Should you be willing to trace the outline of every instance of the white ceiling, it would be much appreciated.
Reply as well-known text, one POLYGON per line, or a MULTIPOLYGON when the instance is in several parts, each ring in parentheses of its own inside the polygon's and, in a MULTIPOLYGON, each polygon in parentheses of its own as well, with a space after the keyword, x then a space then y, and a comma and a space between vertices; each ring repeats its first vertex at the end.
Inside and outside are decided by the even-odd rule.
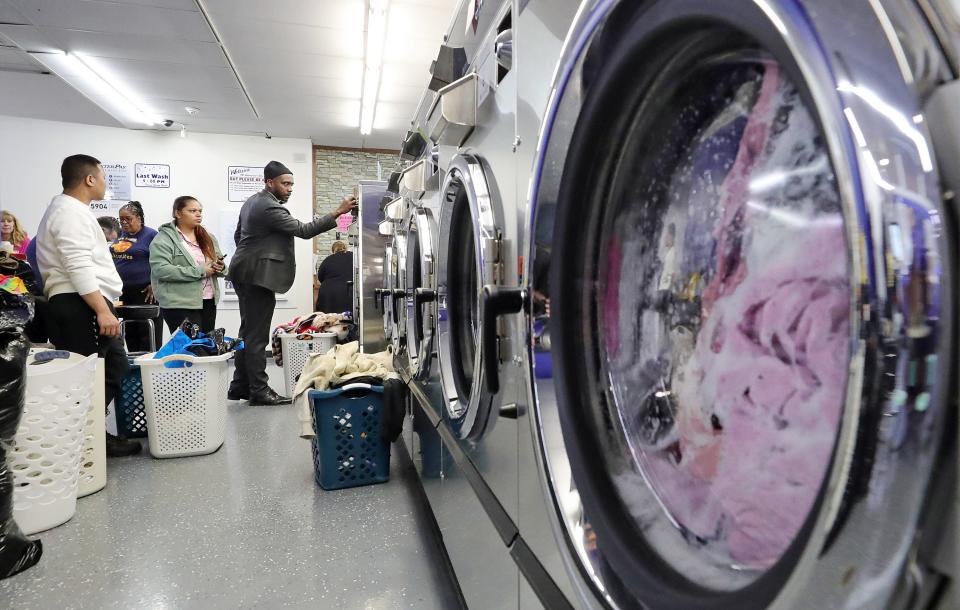
POLYGON ((376 148, 398 148, 429 79, 429 69, 459 0, 390 0, 383 76, 373 133, 365 137, 359 134, 360 99, 363 70, 366 0, 0 0, 0 115, 114 126, 121 124, 55 75, 41 73, 47 69, 26 52, 65 51, 89 55, 138 95, 154 114, 186 125, 189 131, 309 138, 321 145, 376 148), (203 5, 222 42, 222 47, 201 11, 203 5), (184 106, 200 108, 200 114, 190 117, 184 106))

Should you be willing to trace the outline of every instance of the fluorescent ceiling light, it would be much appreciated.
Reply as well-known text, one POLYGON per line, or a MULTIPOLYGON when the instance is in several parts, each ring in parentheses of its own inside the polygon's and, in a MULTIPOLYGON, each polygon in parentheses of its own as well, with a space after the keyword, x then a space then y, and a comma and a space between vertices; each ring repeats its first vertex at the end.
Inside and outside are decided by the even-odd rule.
POLYGON ((62 79, 119 121, 127 126, 136 125, 153 126, 161 121, 147 111, 144 104, 118 79, 109 77, 103 73, 103 67, 90 58, 72 53, 38 53, 30 54, 62 79))
POLYGON ((382 73, 382 64, 386 34, 389 0, 369 0, 364 75, 361 99, 360 126, 361 134, 368 135, 372 132, 382 73))

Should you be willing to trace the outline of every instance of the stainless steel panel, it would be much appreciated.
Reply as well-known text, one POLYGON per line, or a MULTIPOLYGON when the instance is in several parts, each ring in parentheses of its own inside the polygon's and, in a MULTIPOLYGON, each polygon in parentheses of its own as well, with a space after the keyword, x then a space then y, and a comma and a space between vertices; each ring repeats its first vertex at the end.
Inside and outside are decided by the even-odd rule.
MULTIPOLYGON (((519 144, 516 151, 517 176, 516 185, 516 222, 521 229, 522 251, 528 250, 532 235, 528 233, 529 190, 537 143, 551 91, 550 85, 568 31, 581 4, 580 0, 530 0, 514 19, 514 68, 517 72, 517 133, 519 144)), ((519 505, 517 525, 523 538, 568 600, 575 604, 578 596, 564 564, 564 537, 557 527, 557 510, 547 484, 536 443, 537 436, 532 428, 535 424, 527 393, 519 397, 518 421, 519 447, 519 505)), ((521 608, 542 608, 534 592, 526 583, 521 583, 521 608)), ((520 336, 515 339, 519 345, 525 341, 525 333, 520 329, 520 336)), ((522 380, 525 385, 532 382, 524 376, 522 380)), ((565 452, 561 442, 557 450, 565 452)), ((559 420, 551 423, 559 428, 559 420)), ((550 435, 556 440, 560 435, 550 435)))
POLYGON ((463 594, 470 608, 518 608, 519 570, 471 486, 447 451, 442 454, 442 476, 435 478, 423 477, 422 482, 440 528, 442 537, 463 594))
POLYGON ((359 305, 355 318, 359 326, 361 350, 372 353, 384 350, 387 345, 384 331, 382 314, 375 290, 384 287, 383 270, 386 239, 380 232, 379 225, 383 219, 383 215, 379 208, 380 202, 385 195, 387 183, 379 181, 360 181, 358 191, 360 230, 359 250, 358 255, 354 257, 355 273, 355 297, 359 305))

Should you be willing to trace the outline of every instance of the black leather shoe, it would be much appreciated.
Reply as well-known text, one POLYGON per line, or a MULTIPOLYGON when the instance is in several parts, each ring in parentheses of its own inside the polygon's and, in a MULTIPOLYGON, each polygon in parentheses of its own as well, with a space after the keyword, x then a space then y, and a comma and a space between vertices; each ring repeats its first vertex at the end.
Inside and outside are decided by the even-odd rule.
POLYGON ((108 433, 106 435, 106 454, 110 457, 121 457, 135 455, 141 452, 142 446, 138 441, 131 439, 126 439, 120 438, 108 433))
POLYGON ((250 398, 249 391, 242 391, 230 389, 228 390, 227 399, 233 401, 246 400, 250 398))
POLYGON ((271 389, 261 394, 251 395, 248 403, 252 406, 274 406, 291 404, 292 400, 291 398, 279 395, 271 389))

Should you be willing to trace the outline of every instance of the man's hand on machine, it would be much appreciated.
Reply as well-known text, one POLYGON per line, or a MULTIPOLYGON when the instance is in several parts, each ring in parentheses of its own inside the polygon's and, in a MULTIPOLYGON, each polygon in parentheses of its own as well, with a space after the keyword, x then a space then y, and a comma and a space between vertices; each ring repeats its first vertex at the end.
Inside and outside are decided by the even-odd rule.
POLYGON ((334 216, 338 216, 352 212, 357 209, 358 204, 356 198, 352 196, 344 198, 337 208, 333 212, 334 216))

